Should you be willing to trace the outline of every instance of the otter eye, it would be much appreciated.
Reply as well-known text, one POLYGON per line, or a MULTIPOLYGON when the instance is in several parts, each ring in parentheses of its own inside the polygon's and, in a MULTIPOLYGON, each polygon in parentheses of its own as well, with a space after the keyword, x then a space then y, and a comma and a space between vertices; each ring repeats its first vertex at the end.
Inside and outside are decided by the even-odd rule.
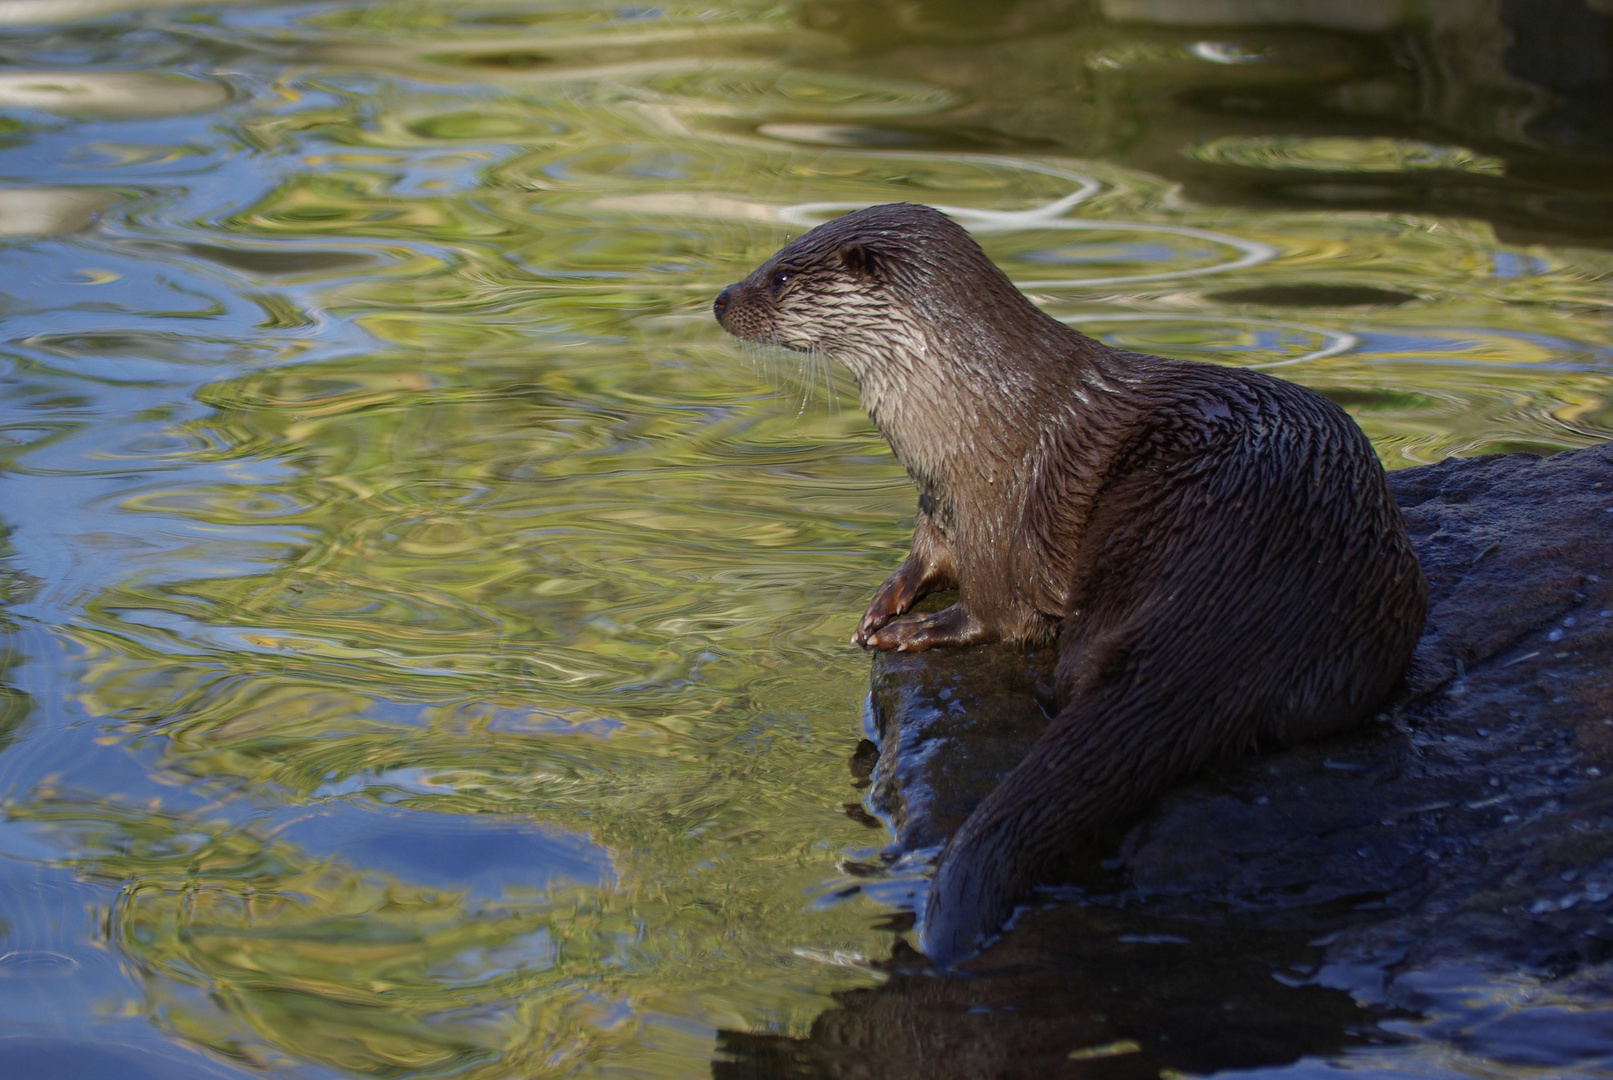
POLYGON ((772 276, 770 280, 770 288, 775 294, 781 291, 787 285, 792 275, 786 271, 777 271, 772 276))

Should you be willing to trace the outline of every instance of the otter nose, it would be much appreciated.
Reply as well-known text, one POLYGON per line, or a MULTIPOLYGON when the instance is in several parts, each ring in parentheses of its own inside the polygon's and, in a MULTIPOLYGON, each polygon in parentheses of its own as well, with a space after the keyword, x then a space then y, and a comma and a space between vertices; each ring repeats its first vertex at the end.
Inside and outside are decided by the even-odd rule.
POLYGON ((730 285, 722 290, 713 301, 713 311, 716 318, 720 320, 723 315, 731 304, 734 286, 730 285))

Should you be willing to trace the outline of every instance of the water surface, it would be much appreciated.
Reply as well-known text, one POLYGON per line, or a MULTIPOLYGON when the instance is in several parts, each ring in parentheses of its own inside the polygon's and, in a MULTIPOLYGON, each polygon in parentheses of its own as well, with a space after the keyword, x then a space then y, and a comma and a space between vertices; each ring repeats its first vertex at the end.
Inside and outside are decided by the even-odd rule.
MULTIPOLYGON (((709 318, 710 297, 791 236, 847 207, 904 199, 946 206, 1049 311, 1114 344, 1271 370, 1329 393, 1355 414, 1391 468, 1495 450, 1551 451, 1613 437, 1613 162, 1594 43, 1609 17, 1575 0, 1555 4, 1558 38, 1479 5, 1306 7, 1281 24, 1229 0, 1211 21, 1166 0, 1002 4, 339 3, 142 6, 116 0, 0 2, 0 504, 0 1063, 47 1062, 60 1076, 706 1076, 722 1031, 802 1035, 837 993, 878 984, 919 880, 859 874, 887 841, 846 764, 860 736, 868 659, 845 644, 865 598, 905 548, 914 496, 838 374, 726 341, 709 318)), ((1481 1053, 1449 1068, 1505 1071, 1481 1053)))

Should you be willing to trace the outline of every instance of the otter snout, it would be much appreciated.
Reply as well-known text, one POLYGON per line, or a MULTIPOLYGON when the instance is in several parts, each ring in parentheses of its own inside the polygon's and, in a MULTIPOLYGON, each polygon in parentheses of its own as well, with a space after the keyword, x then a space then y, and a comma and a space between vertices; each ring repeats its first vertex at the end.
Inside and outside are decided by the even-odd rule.
POLYGON ((721 323, 725 313, 731 305, 735 286, 731 285, 721 290, 714 300, 712 307, 715 318, 721 323))
POLYGON ((712 310, 717 322, 727 333, 746 341, 756 342, 771 339, 769 314, 757 300, 755 291, 748 287, 746 280, 727 285, 713 300, 712 310))

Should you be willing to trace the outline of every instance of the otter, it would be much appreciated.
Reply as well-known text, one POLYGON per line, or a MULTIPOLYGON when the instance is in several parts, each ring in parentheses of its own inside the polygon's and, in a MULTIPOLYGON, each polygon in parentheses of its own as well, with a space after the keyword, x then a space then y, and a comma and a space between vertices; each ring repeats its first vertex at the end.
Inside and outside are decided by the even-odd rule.
POLYGON ((1051 722, 1039 741, 966 820, 939 857, 920 928, 920 944, 933 963, 944 968, 982 946, 1032 888, 1147 807, 1169 784, 1228 756, 1323 738, 1363 724, 1385 703, 1410 660, 1427 611, 1427 585, 1379 461, 1364 434, 1343 409, 1315 391, 1256 372, 1124 351, 1085 336, 1036 308, 953 220, 929 206, 893 203, 849 213, 802 234, 714 300, 720 326, 741 339, 827 355, 851 370, 865 408, 920 492, 911 552, 875 593, 852 638, 865 648, 911 650, 999 641, 1029 644, 1056 640, 1051 722), (909 613, 921 596, 955 588, 956 601, 937 612, 909 613))

